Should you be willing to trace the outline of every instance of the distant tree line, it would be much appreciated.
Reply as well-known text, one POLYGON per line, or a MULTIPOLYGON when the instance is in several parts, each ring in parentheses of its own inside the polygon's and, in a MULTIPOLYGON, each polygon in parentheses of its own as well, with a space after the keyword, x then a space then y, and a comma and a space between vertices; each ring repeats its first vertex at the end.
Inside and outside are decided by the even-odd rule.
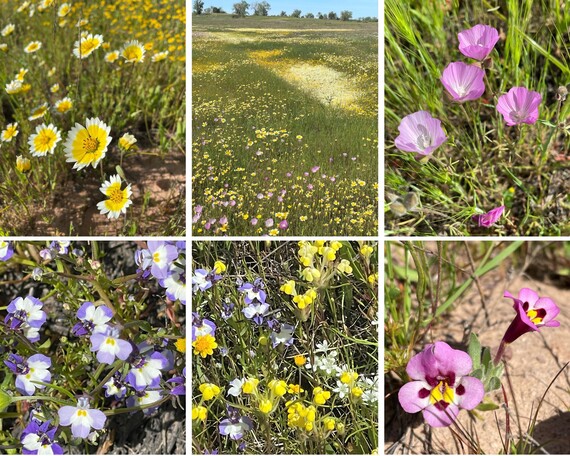
MULTIPOLYGON (((266 1, 249 3, 244 0, 234 4, 232 13, 236 16, 243 17, 247 16, 250 9, 253 16, 268 16, 271 8, 270 4, 266 1)), ((290 17, 297 18, 301 18, 329 20, 336 20, 347 21, 352 20, 353 12, 346 10, 340 12, 340 15, 333 11, 326 13, 318 12, 316 15, 310 12, 302 16, 302 11, 296 8, 290 15, 290 17)), ((193 6, 195 14, 199 15, 201 14, 226 13, 221 7, 212 6, 208 8, 204 8, 204 1, 200 0, 194 0, 193 6)), ((379 20, 375 17, 358 18, 358 21, 369 22, 376 22, 379 20)), ((282 10, 278 16, 287 17, 287 13, 282 10)))

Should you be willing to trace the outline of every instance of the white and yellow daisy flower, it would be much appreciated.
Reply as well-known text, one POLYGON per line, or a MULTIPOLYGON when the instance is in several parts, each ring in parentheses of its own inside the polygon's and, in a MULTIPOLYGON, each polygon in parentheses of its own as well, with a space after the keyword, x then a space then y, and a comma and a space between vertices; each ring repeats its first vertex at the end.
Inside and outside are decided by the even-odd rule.
POLYGON ((121 189, 121 184, 122 184, 120 176, 118 175, 111 176, 109 181, 105 181, 99 190, 109 199, 97 203, 97 207, 101 214, 106 214, 109 219, 119 217, 121 213, 126 213, 126 209, 133 203, 130 199, 132 193, 130 184, 127 185, 125 189, 121 189))
POLYGON ((5 129, 0 133, 0 140, 3 142, 11 142, 12 139, 17 136, 19 132, 17 128, 19 123, 15 122, 7 125, 5 129))
POLYGON ((88 33, 83 33, 78 41, 75 42, 74 45, 73 53, 77 58, 84 59, 86 58, 102 45, 103 41, 103 35, 95 35, 88 33))
POLYGON ((107 53, 104 58, 106 62, 112 63, 116 61, 119 57, 120 55, 119 51, 115 50, 107 53))
POLYGON ((169 52, 170 51, 161 51, 163 52, 158 52, 153 55, 151 59, 152 62, 158 62, 164 60, 168 56, 169 52))
POLYGON ((33 110, 28 118, 28 120, 35 120, 41 118, 45 115, 48 110, 48 106, 47 102, 44 102, 43 104, 37 107, 33 110))
POLYGON ((73 168, 79 170, 90 165, 95 168, 101 159, 105 156, 108 146, 112 139, 110 132, 110 128, 98 118, 86 119, 86 125, 85 127, 77 123, 71 130, 64 145, 67 162, 75 162, 73 168))
POLYGON ((9 36, 15 29, 15 28, 14 24, 10 23, 5 26, 0 33, 3 37, 9 36))
POLYGON ((9 94, 16 94, 22 91, 22 81, 16 80, 14 80, 5 85, 5 91, 9 94))
POLYGON ((125 133, 119 140, 119 148, 125 151, 129 150, 137 141, 137 139, 132 135, 128 133, 125 133))
POLYGON ((45 156, 49 153, 53 154, 57 143, 62 139, 59 130, 52 124, 47 125, 43 124, 36 127, 36 133, 31 135, 28 142, 30 149, 31 155, 39 157, 45 156))
POLYGON ((132 40, 127 42, 121 51, 121 56, 125 59, 127 63, 140 63, 144 61, 145 49, 143 45, 137 40, 132 40))
POLYGON ((68 3, 62 3, 58 10, 58 17, 64 17, 69 13, 71 9, 71 5, 68 3))
POLYGON ((42 43, 39 41, 32 41, 24 48, 24 52, 30 54, 28 53, 33 53, 37 51, 42 48, 42 43))
POLYGON ((19 172, 24 173, 28 172, 31 168, 31 163, 29 159, 24 157, 20 155, 19 154, 16 158, 16 168, 19 172))
POLYGON ((64 97, 63 99, 56 101, 54 105, 54 109, 59 113, 62 114, 72 109, 73 108, 73 104, 72 100, 68 97, 64 97))

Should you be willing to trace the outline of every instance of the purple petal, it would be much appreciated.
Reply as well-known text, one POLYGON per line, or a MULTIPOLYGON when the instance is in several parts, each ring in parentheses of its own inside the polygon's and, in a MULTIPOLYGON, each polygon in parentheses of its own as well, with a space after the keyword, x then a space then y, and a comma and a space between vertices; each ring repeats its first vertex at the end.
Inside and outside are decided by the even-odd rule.
POLYGON ((99 350, 102 343, 106 340, 108 336, 105 334, 99 333, 95 333, 90 336, 90 340, 92 345, 90 350, 93 351, 97 351, 99 350))
POLYGON ((126 360, 131 353, 132 351, 132 345, 128 342, 120 339, 116 339, 116 343, 118 344, 120 349, 116 356, 120 359, 122 360, 126 360))
POLYGON ((82 421, 76 421, 71 425, 72 435, 75 437, 86 438, 89 434, 91 429, 89 425, 85 424, 84 425, 82 421))
POLYGON ((443 427, 451 425, 455 421, 457 417, 459 412, 459 408, 454 404, 449 404, 445 409, 441 409, 435 405, 431 405, 423 410, 423 416, 426 422, 433 427, 443 427))
MULTIPOLYGON (((518 298, 523 303, 527 302, 530 306, 529 308, 534 308, 535 306, 535 302, 536 304, 539 299, 539 295, 533 290, 528 288, 523 288, 519 291, 518 298)), ((506 295, 507 291, 505 294, 506 295)), ((507 296, 510 297, 512 296, 507 296)))
POLYGON ((88 409, 87 412, 89 416, 93 421, 91 425, 94 429, 98 429, 99 430, 103 428, 104 428, 107 418, 103 412, 97 409, 88 409))
POLYGON ((66 426, 70 425, 73 418, 77 410, 77 407, 67 406, 63 406, 58 410, 58 414, 60 419, 60 424, 64 426, 66 426))
POLYGON ((398 393, 398 398, 401 405, 404 410, 409 413, 415 413, 424 409, 430 405, 430 398, 431 388, 428 383, 421 381, 413 381, 403 385, 398 393))
POLYGON ((440 80, 455 101, 460 102, 474 100, 480 98, 483 94, 485 90, 485 86, 483 80, 485 75, 485 71, 473 65, 469 65, 462 62, 451 62, 443 71, 440 80))
POLYGON ((84 302, 80 307, 77 312, 77 316, 80 320, 84 320, 86 317, 86 313, 88 308, 90 307, 94 307, 94 304, 91 302, 84 302))
POLYGON ((483 383, 478 379, 474 377, 470 377, 466 376, 461 378, 461 379, 455 390, 455 396, 454 400, 457 404, 459 406, 464 409, 471 410, 475 408, 483 399, 485 392, 483 383))

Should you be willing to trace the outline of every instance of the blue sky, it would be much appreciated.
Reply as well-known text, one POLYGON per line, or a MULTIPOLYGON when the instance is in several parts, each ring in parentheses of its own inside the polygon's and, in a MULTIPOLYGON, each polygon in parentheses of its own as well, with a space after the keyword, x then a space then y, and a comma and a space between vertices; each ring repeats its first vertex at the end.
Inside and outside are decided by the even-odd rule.
MULTIPOLYGON (((353 12, 353 18, 365 17, 367 16, 378 17, 378 0, 353 0, 349 1, 331 0, 266 0, 271 6, 269 13, 271 15, 278 15, 281 11, 285 11, 289 14, 296 9, 300 9, 303 15, 308 12, 315 14, 318 12, 327 13, 334 10, 338 15, 343 10, 348 10, 353 12)), ((231 12, 233 4, 242 0, 204 0, 204 7, 216 6, 221 7, 227 12, 231 12)), ((251 4, 257 0, 245 0, 251 4)))

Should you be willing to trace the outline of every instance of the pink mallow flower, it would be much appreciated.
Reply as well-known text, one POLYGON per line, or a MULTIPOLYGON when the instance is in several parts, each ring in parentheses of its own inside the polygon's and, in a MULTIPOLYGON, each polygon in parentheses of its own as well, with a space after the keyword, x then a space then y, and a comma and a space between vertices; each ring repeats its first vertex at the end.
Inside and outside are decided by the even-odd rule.
POLYGON ((59 409, 58 414, 60 419, 60 423, 63 427, 71 425, 72 436, 76 437, 85 438, 89 435, 91 428, 99 430, 104 428, 106 420, 107 419, 104 413, 99 410, 89 408, 89 399, 86 397, 80 397, 78 400, 77 407, 65 406, 59 409))
POLYGON ((458 34, 460 52, 466 56, 481 61, 485 59, 491 52, 499 39, 499 32, 493 27, 481 24, 477 24, 472 28, 463 31, 458 34))
POLYGON ((451 62, 444 70, 440 79, 445 88, 456 102, 463 102, 477 99, 481 97, 486 89, 483 81, 485 74, 484 70, 473 65, 466 64, 462 62, 451 62))
POLYGON ((501 95, 498 100, 496 108, 498 112, 502 114, 507 125, 511 126, 523 123, 529 124, 533 124, 537 121, 539 114, 538 107, 542 100, 542 96, 538 92, 530 91, 524 87, 514 87, 509 90, 507 94, 501 95))
POLYGON ((479 227, 484 227, 488 228, 492 226, 501 216, 505 209, 504 205, 491 210, 486 213, 472 216, 472 219, 476 222, 479 227))
POLYGON ((447 138, 441 126, 441 121, 432 117, 428 111, 419 111, 406 116, 402 119, 398 128, 400 134, 395 140, 395 146, 400 150, 408 152, 415 152, 421 155, 428 155, 443 143, 447 138))
POLYGON ((443 427, 451 425, 457 417, 461 408, 471 410, 481 402, 485 393, 483 383, 477 378, 468 376, 472 369, 472 361, 468 354, 462 351, 453 349, 445 342, 437 342, 427 346, 422 352, 412 357, 407 365, 406 370, 412 381, 404 385, 400 390, 398 396, 402 408, 409 413, 415 413, 421 411, 426 422, 433 427, 443 427))

